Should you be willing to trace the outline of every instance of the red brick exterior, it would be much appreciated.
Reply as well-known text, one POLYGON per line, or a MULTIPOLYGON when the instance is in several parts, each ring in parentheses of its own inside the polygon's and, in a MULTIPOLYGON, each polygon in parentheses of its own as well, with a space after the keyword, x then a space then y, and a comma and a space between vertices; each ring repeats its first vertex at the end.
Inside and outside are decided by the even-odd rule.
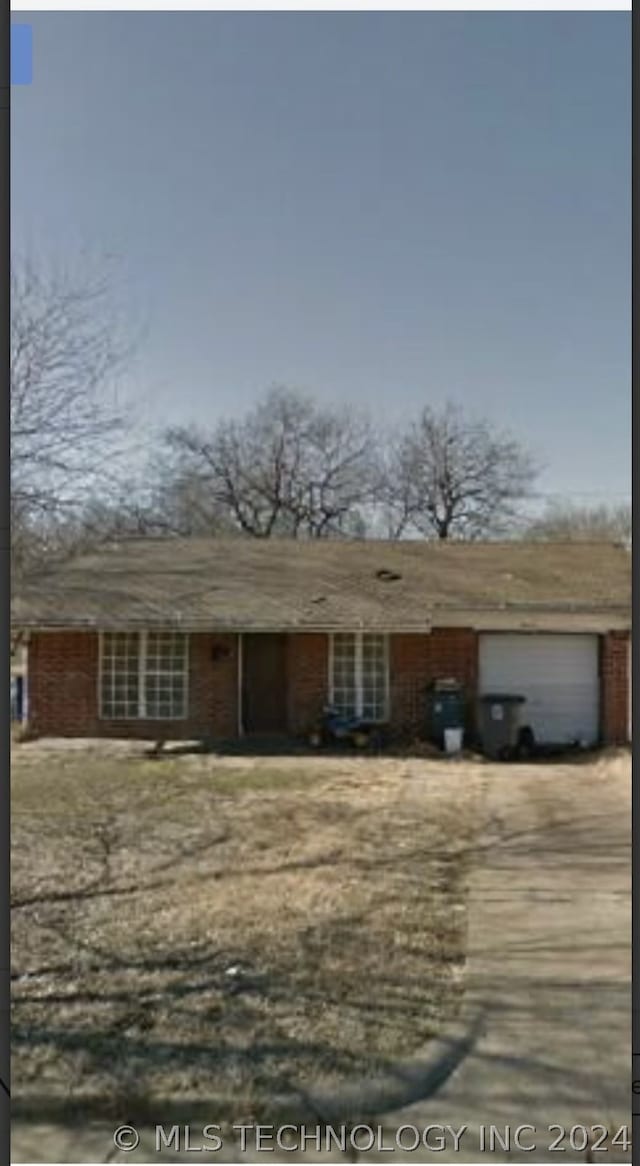
MULTIPOLYGON (((425 716, 425 689, 429 682, 438 677, 457 677, 471 696, 475 693, 477 666, 477 638, 474 632, 466 629, 455 630, 439 629, 430 634, 393 635, 389 637, 390 721, 392 729, 400 736, 414 735, 423 729, 425 716)), ((329 636, 321 634, 298 633, 288 637, 287 671, 289 730, 296 735, 307 731, 320 714, 329 697, 329 636)), ((471 706, 468 721, 472 723, 471 706)))
POLYGON ((96 633, 64 631, 31 635, 28 647, 28 719, 30 729, 37 734, 60 736, 94 736, 98 734, 97 719, 97 694, 99 641, 96 633))
MULTIPOLYGON (((38 735, 191 739, 189 738, 232 739, 238 735, 238 636, 194 633, 190 636, 189 709, 186 720, 158 721, 101 721, 98 711, 99 636, 94 632, 61 631, 32 634, 29 645, 28 670, 29 728, 38 735)), ((425 688, 436 677, 456 677, 468 693, 467 726, 473 729, 477 681, 478 635, 470 629, 436 629, 430 634, 397 634, 389 637, 390 725, 398 736, 414 736, 423 732, 425 713, 425 688)), ((286 674, 288 726, 291 735, 304 734, 317 718, 329 696, 329 638, 326 634, 294 633, 288 637, 286 674)), ((601 730, 604 743, 623 744, 628 736, 628 634, 612 632, 601 638, 601 730)))
POLYGON ((621 746, 629 740, 629 662, 630 640, 627 632, 610 632, 600 640, 600 666, 601 732, 603 743, 621 746))
POLYGON ((473 727, 473 701, 477 685, 478 636, 471 629, 434 629, 430 635, 412 634, 395 635, 390 638, 390 710, 392 727, 402 735, 413 736, 424 732, 427 686, 437 678, 454 678, 461 683, 467 695, 467 728, 473 727))
POLYGON ((287 655, 287 694, 289 731, 295 735, 306 733, 317 720, 328 700, 329 639, 327 634, 297 633, 288 636, 287 655))
POLYGON ((98 688, 99 637, 97 633, 64 631, 33 634, 29 641, 28 673, 29 727, 35 734, 52 736, 125 737, 148 739, 233 738, 237 733, 237 637, 233 635, 191 634, 189 642, 189 681, 188 692, 189 716, 184 720, 103 720, 99 717, 98 688))

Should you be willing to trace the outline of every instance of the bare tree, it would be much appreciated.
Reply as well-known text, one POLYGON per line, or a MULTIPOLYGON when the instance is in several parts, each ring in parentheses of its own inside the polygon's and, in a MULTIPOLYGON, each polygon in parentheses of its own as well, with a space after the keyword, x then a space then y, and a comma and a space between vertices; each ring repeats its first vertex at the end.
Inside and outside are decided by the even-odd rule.
POLYGON ((192 447, 193 429, 167 431, 148 469, 146 483, 146 503, 138 507, 141 526, 145 527, 144 533, 162 535, 176 535, 187 537, 202 535, 215 536, 228 536, 238 533, 238 529, 224 505, 212 488, 209 474, 203 470, 202 461, 192 447))
POLYGON ((200 524, 218 529, 222 523, 248 536, 324 537, 363 532, 363 508, 372 496, 374 475, 373 440, 367 421, 348 410, 323 409, 309 396, 280 386, 269 391, 260 403, 241 420, 224 420, 209 434, 196 427, 174 428, 167 433, 166 440, 174 459, 172 487, 174 498, 182 492, 188 498, 200 524))
POLYGON ((104 498, 114 477, 117 453, 125 431, 123 416, 116 397, 116 379, 129 350, 119 339, 109 312, 106 283, 88 278, 76 280, 64 273, 43 275, 26 263, 14 263, 11 279, 11 432, 12 550, 14 566, 19 568, 30 555, 45 553, 55 540, 58 527, 79 511, 88 493, 98 489, 104 498))
POLYGON ((558 500, 548 504, 545 510, 539 517, 532 520, 524 529, 523 536, 528 539, 573 541, 580 540, 607 540, 630 543, 632 535, 632 523, 631 506, 627 503, 612 505, 601 504, 595 505, 576 505, 558 500))
POLYGON ((468 420, 457 406, 448 403, 440 412, 425 407, 419 419, 395 445, 388 456, 384 485, 381 492, 389 517, 389 534, 398 538, 410 532, 439 539, 492 537, 508 533, 518 512, 518 503, 527 496, 536 473, 532 458, 512 435, 494 431, 486 420, 468 420))

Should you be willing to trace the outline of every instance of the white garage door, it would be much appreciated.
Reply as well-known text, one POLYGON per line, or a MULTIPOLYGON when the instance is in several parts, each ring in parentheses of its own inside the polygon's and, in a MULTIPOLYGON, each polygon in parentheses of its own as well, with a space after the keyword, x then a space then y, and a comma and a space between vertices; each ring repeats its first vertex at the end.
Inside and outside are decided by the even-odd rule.
POLYGON ((480 635, 479 678, 480 693, 496 692, 519 693, 527 698, 523 719, 533 728, 536 739, 542 743, 566 743, 578 740, 593 743, 598 739, 599 712, 598 637, 594 635, 524 634, 496 634, 480 635))

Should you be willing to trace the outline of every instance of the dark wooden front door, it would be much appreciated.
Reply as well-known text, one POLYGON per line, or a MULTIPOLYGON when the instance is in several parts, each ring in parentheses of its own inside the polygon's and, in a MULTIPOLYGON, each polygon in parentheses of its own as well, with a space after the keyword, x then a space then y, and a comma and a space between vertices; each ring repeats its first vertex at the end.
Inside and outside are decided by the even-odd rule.
POLYGON ((266 634, 244 634, 243 639, 243 655, 242 712, 243 728, 246 733, 284 733, 287 727, 286 706, 286 635, 266 634))

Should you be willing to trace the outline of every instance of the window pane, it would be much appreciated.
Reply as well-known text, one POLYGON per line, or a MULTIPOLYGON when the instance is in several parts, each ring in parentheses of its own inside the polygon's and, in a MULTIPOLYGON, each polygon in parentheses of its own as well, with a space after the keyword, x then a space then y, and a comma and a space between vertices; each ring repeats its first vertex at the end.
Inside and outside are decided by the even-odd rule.
POLYGON ((147 646, 145 676, 145 716, 151 719, 176 719, 186 716, 186 696, 188 663, 187 654, 187 639, 184 634, 173 632, 149 632, 147 639, 147 646))
POLYGON ((384 635, 375 633, 359 636, 342 633, 335 635, 333 645, 333 665, 332 684, 334 705, 344 715, 359 716, 368 720, 383 720, 386 714, 387 668, 387 641, 384 635))
POLYGON ((138 716, 138 705, 139 691, 138 687, 139 637, 137 633, 105 633, 102 640, 100 687, 100 714, 103 718, 114 719, 122 718, 131 719, 138 716))
POLYGON ((334 636, 333 643, 333 658, 332 681, 333 704, 340 714, 347 717, 357 716, 356 671, 356 637, 350 634, 340 633, 334 636))
POLYGON ((336 691, 334 694, 334 706, 341 715, 348 717, 356 716, 355 697, 353 692, 336 691))

